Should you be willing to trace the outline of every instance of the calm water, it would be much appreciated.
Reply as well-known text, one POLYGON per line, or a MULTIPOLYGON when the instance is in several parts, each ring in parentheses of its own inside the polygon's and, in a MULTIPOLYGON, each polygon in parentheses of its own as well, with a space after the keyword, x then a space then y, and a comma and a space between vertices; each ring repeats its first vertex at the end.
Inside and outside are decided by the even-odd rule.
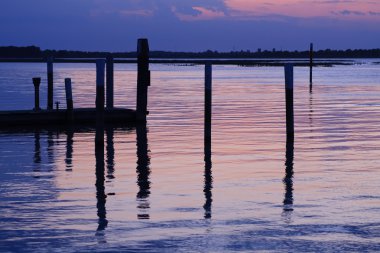
MULTIPOLYGON (((0 133, 0 251, 74 252, 94 251, 195 252, 249 251, 313 251, 317 252, 354 251, 380 251, 380 66, 367 61, 359 65, 315 68, 313 94, 308 93, 308 68, 295 68, 295 143, 286 143, 285 124, 283 68, 275 67, 256 68, 232 66, 213 66, 213 98, 212 147, 203 147, 203 66, 151 65, 152 85, 149 90, 149 114, 147 127, 129 128, 107 128, 105 132, 105 148, 94 148, 95 129, 76 129, 20 130, 0 133)), ((33 89, 31 77, 42 76, 41 104, 46 107, 46 66, 42 64, 0 63, 0 110, 33 108, 33 89)), ((92 107, 95 103, 95 64, 55 64, 55 99, 64 107, 64 78, 71 77, 73 82, 74 107, 92 107)), ((135 103, 136 65, 115 65, 116 90, 115 105, 134 108, 135 103)))

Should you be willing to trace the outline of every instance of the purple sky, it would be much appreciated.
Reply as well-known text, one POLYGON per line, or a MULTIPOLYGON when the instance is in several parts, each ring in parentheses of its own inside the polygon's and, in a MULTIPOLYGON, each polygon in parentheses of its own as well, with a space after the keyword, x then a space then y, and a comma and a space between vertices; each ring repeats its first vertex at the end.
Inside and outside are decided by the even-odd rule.
POLYGON ((39 46, 43 49, 55 49, 117 51, 135 51, 137 38, 142 37, 149 38, 151 50, 188 51, 201 51, 209 49, 218 51, 270 49, 297 50, 307 50, 309 42, 314 42, 316 49, 380 48, 380 0, 360 1, 354 0, 201 0, 6 0, 0 0, 0 46, 13 45, 21 46, 30 45, 39 46))

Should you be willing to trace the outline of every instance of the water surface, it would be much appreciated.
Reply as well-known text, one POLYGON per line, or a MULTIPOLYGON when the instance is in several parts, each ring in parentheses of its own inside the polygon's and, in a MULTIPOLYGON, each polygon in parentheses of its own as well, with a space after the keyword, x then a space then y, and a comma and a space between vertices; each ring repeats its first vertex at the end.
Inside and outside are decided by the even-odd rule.
MULTIPOLYGON (((309 93, 307 68, 295 68, 295 143, 285 140, 285 104, 283 67, 265 67, 213 66, 213 98, 212 145, 205 147, 203 137, 203 76, 203 66, 151 65, 152 85, 149 89, 149 114, 147 127, 106 127, 104 147, 95 145, 95 130, 90 128, 15 129, 0 132, 0 251, 70 252, 75 251, 151 251, 209 252, 262 250, 271 251, 380 251, 380 230, 380 66, 364 59, 359 65, 315 68, 313 92, 309 93)), ((31 109, 33 105, 32 76, 42 76, 41 105, 46 106, 46 65, 38 63, 0 63, 0 110, 31 109)), ((64 78, 72 77, 73 85, 74 107, 91 107, 95 105, 95 64, 55 64, 55 100, 65 107, 64 78)), ((135 106, 136 65, 118 63, 115 67, 115 105, 131 108, 135 106)))

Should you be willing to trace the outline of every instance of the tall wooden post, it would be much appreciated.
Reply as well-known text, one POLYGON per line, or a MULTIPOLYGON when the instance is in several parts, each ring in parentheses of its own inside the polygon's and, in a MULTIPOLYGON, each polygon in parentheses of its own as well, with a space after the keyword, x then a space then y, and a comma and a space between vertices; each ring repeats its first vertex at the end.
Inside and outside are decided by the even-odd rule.
POLYGON ((110 54, 109 54, 106 59, 106 108, 108 109, 112 109, 114 106, 114 65, 113 56, 110 54))
POLYGON ((96 136, 95 140, 97 145, 100 145, 104 146, 104 95, 105 65, 105 60, 99 58, 96 62, 96 136))
POLYGON ((69 78, 65 78, 65 89, 66 97, 67 113, 67 117, 69 121, 72 121, 73 119, 73 103, 72 92, 72 88, 71 79, 69 78))
POLYGON ((293 65, 291 64, 286 64, 285 67, 285 84, 286 104, 286 129, 287 137, 293 139, 294 139, 294 119, 293 98, 293 65))
POLYGON ((204 116, 204 138, 205 146, 211 145, 211 127, 212 121, 211 123, 212 115, 212 65, 208 62, 205 66, 205 106, 204 111, 205 109, 204 116))
POLYGON ((146 121, 146 116, 148 113, 147 108, 148 86, 150 86, 150 82, 149 59, 149 47, 147 39, 138 39, 137 53, 138 59, 138 66, 137 89, 136 112, 136 117, 138 121, 146 121))
POLYGON ((39 101, 39 89, 41 81, 41 78, 40 77, 36 77, 32 79, 33 81, 34 88, 35 90, 34 103, 35 105, 33 110, 36 111, 40 110, 39 101))
POLYGON ((310 92, 312 92, 312 88, 313 76, 313 43, 310 43, 309 60, 309 78, 310 88, 310 92))
POLYGON ((47 62, 47 89, 47 97, 48 95, 47 102, 47 108, 48 110, 52 110, 53 108, 53 57, 48 57, 47 62))

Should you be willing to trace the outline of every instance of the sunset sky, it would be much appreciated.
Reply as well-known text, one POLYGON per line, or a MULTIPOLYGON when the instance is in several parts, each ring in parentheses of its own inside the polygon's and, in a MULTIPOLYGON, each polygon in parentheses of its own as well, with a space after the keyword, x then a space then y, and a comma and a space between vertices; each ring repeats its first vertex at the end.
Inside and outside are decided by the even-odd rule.
POLYGON ((0 0, 0 46, 13 45, 37 45, 44 49, 127 51, 135 50, 136 38, 147 37, 153 50, 187 51, 220 50, 218 51, 267 49, 288 50, 305 50, 310 42, 314 42, 316 49, 380 48, 380 0, 375 0, 0 0))

